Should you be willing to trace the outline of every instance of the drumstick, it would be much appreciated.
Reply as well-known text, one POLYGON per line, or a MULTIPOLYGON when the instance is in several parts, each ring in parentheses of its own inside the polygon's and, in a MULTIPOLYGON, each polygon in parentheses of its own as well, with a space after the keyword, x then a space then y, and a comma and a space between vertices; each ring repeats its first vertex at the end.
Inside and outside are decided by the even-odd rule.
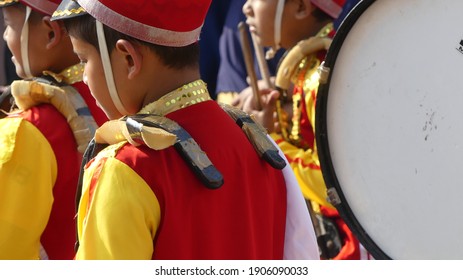
POLYGON ((262 105, 260 97, 259 91, 256 74, 254 68, 251 48, 247 32, 247 25, 243 22, 238 23, 238 27, 240 34, 241 44, 242 50, 244 57, 246 69, 248 75, 250 80, 250 85, 252 89, 254 98, 257 106, 257 109, 260 110, 262 109, 262 105))
POLYGON ((270 75, 267 62, 265 58, 264 52, 262 47, 258 42, 254 33, 251 33, 251 36, 257 59, 260 72, 267 88, 273 88, 272 84, 270 80, 270 75))

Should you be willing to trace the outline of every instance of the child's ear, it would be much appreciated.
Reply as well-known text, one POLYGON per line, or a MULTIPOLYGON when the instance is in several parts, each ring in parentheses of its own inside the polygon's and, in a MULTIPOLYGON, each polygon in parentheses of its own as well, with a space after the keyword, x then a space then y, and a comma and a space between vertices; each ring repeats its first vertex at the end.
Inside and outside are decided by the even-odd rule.
POLYGON ((64 31, 64 30, 58 21, 51 21, 49 16, 46 16, 42 18, 42 22, 44 25, 47 31, 47 46, 46 44, 47 49, 50 49, 59 44, 63 37, 64 31))
POLYGON ((314 7, 313 6, 310 2, 310 0, 296 0, 298 3, 298 7, 295 15, 296 19, 303 19, 310 15, 311 14, 314 7))
POLYGON ((140 72, 142 63, 142 54, 140 50, 139 46, 135 45, 131 42, 123 39, 121 39, 116 42, 115 50, 119 52, 123 56, 125 65, 126 65, 127 69, 128 78, 131 79, 140 72))

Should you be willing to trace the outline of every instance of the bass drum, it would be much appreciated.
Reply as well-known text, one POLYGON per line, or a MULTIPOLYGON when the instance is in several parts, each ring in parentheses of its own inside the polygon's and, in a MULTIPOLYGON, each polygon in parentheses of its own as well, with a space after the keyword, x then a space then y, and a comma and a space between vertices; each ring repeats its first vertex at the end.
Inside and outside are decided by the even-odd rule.
POLYGON ((317 99, 316 136, 321 165, 331 202, 336 206, 341 216, 369 252, 377 259, 463 259, 463 220, 460 215, 463 190, 463 0, 363 0, 355 7, 341 25, 330 47, 321 73, 328 73, 320 87, 317 99))

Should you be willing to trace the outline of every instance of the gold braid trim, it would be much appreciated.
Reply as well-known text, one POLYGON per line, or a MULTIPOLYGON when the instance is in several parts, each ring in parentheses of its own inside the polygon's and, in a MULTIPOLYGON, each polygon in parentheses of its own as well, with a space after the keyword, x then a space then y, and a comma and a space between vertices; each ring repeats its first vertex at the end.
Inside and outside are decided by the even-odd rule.
POLYGON ((61 10, 57 10, 53 13, 52 17, 60 17, 74 15, 84 13, 86 13, 85 9, 81 7, 77 8, 79 9, 61 10))
POLYGON ((62 71, 61 73, 57 74, 50 71, 43 71, 43 74, 46 75, 53 77, 58 83, 64 82, 69 85, 82 81, 83 79, 84 66, 81 63, 74 65, 67 68, 62 71))
POLYGON ((207 87, 206 83, 201 80, 197 80, 190 83, 186 84, 179 88, 165 95, 156 101, 145 106, 138 114, 154 114, 162 116, 180 109, 199 103, 206 101, 211 100, 207 87))

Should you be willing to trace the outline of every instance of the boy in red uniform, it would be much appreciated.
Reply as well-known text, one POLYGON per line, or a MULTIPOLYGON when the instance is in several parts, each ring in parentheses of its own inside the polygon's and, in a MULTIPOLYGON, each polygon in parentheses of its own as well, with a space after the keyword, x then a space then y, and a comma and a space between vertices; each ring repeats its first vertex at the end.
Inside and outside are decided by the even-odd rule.
POLYGON ((232 108, 222 108, 210 98, 207 88, 199 76, 198 39, 210 0, 191 1, 187 0, 152 1, 67 0, 62 2, 53 17, 64 21, 75 51, 85 65, 84 73, 93 94, 111 120, 96 131, 95 143, 87 148, 88 162, 85 167, 82 191, 78 212, 78 229, 79 245, 75 259, 318 259, 318 253, 312 225, 300 191, 290 170, 284 167, 286 163, 265 133, 245 114, 232 108))
POLYGON ((73 52, 71 42, 60 22, 50 22, 51 15, 58 5, 58 1, 32 0, 1 1, 5 25, 4 38, 13 55, 12 59, 15 65, 17 74, 25 80, 14 81, 7 93, 12 96, 3 99, 13 110, 5 113, 6 117, 0 118, 0 259, 72 259, 74 255, 75 231, 75 195, 82 155, 98 124, 102 124, 107 119, 103 112, 98 108, 87 87, 82 81, 82 68, 77 57, 73 52))
POLYGON ((280 63, 276 80, 276 86, 288 90, 292 89, 280 108, 287 108, 286 114, 290 116, 285 118, 283 109, 279 113, 279 120, 275 122, 275 114, 277 110, 277 101, 280 97, 280 91, 268 89, 261 89, 262 109, 258 111, 249 89, 239 95, 240 102, 235 99, 235 104, 241 103, 246 112, 255 115, 256 119, 270 131, 272 138, 276 141, 288 160, 297 178, 302 191, 309 207, 317 218, 316 227, 322 259, 358 259, 363 258, 361 245, 334 208, 327 200, 326 188, 320 167, 315 140, 315 106, 320 76, 318 69, 325 56, 331 40, 335 33, 332 21, 340 15, 345 0, 248 0, 243 7, 243 12, 247 18, 247 23, 261 45, 268 47, 272 47, 274 51, 280 48, 287 49, 287 54, 280 63), (297 50, 313 50, 313 52, 304 53, 297 50), (290 61, 291 58, 297 58, 297 61, 290 61))

